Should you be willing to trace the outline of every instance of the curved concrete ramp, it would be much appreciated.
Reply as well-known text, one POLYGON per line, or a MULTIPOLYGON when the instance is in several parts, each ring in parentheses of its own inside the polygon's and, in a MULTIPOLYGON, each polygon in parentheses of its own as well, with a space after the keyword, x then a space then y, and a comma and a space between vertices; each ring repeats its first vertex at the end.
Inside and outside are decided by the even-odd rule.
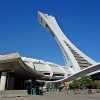
POLYGON ((66 81, 71 81, 85 75, 92 75, 96 73, 100 72, 100 63, 93 65, 84 69, 77 73, 66 78, 66 81))
POLYGON ((96 64, 91 66, 84 69, 77 73, 64 78, 64 79, 59 80, 55 81, 51 81, 53 82, 57 82, 66 81, 70 81, 68 82, 75 80, 73 79, 77 79, 83 76, 88 75, 93 75, 100 72, 100 63, 98 63, 96 64))

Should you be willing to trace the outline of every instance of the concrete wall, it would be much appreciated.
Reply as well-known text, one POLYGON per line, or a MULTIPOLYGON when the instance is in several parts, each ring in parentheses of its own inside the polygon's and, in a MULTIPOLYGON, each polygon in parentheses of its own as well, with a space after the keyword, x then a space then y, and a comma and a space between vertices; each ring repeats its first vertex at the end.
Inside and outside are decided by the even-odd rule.
POLYGON ((27 90, 7 90, 5 91, 0 91, 0 98, 5 97, 12 97, 23 96, 27 96, 28 95, 27 90))

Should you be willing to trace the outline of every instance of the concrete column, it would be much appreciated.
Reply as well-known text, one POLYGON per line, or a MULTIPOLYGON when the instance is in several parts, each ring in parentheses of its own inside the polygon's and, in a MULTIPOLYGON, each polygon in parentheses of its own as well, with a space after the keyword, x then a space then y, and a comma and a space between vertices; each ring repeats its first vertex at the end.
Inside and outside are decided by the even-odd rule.
POLYGON ((7 72, 2 72, 1 75, 1 79, 0 86, 0 90, 5 90, 6 82, 6 80, 7 72))

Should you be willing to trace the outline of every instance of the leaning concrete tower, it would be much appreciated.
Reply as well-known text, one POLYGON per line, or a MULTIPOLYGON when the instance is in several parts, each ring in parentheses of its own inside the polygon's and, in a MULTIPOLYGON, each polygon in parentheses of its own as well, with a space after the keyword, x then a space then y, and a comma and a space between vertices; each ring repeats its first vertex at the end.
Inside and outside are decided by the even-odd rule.
POLYGON ((65 66, 67 67, 67 66, 72 68, 72 72, 73 74, 79 72, 80 70, 85 68, 94 64, 96 64, 96 62, 90 58, 78 49, 65 35, 62 31, 57 22, 55 18, 56 17, 54 17, 50 15, 39 12, 38 13, 38 19, 40 24, 48 31, 49 31, 60 47, 62 51, 64 59, 66 64, 65 66))

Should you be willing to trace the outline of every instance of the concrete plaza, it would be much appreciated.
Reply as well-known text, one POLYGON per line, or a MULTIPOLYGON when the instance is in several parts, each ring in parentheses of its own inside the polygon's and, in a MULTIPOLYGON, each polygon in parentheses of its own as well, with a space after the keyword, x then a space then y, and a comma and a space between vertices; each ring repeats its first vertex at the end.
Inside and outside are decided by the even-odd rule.
POLYGON ((34 96, 18 97, 8 98, 0 98, 0 100, 100 100, 100 93, 98 93, 90 95, 81 94, 73 95, 69 95, 65 93, 57 93, 59 94, 55 93, 46 93, 46 94, 39 96, 38 95, 34 96))

